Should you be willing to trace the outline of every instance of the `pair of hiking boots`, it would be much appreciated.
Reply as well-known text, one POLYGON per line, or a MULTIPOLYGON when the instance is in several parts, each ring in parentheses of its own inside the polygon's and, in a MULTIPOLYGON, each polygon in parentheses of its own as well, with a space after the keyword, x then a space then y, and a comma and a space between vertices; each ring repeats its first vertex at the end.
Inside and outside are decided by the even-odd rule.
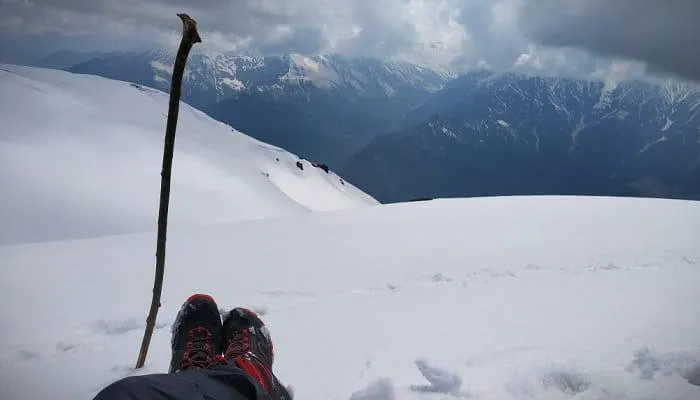
POLYGON ((194 294, 187 299, 178 314, 172 328, 172 357, 169 370, 170 373, 186 370, 201 369, 210 369, 219 365, 235 365, 251 376, 273 400, 286 400, 291 399, 289 392, 277 379, 271 371, 274 358, 274 349, 268 329, 256 313, 245 308, 235 308, 226 313, 222 322, 218 307, 213 298, 205 294, 194 294))

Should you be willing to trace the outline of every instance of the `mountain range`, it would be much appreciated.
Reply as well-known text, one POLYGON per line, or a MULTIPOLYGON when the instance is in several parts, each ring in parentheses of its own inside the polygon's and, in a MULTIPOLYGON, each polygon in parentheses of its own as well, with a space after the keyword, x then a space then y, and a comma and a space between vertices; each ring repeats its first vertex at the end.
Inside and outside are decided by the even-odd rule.
MULTIPOLYGON (((307 56, 296 54, 261 57, 224 53, 193 52, 188 62, 183 91, 184 100, 212 116, 253 137, 284 148, 318 164, 326 164, 382 202, 394 202, 421 198, 526 194, 570 194, 700 198, 700 91, 696 85, 674 81, 650 82, 595 81, 474 71, 458 76, 452 71, 435 71, 412 64, 332 55, 307 56)), ((173 53, 168 51, 106 53, 84 59, 63 69, 134 82, 168 91, 173 53)), ((81 57, 64 55, 58 60, 81 57)))
POLYGON ((348 161, 341 173, 381 200, 387 202, 426 197, 482 196, 529 194, 620 195, 700 199, 700 91, 697 86, 672 81, 660 83, 630 82, 620 83, 476 72, 461 76, 413 112, 406 128, 376 138, 348 161))
MULTIPOLYGON (((429 95, 441 89, 455 75, 447 71, 438 72, 407 63, 381 61, 370 58, 350 59, 336 55, 320 55, 311 57, 295 54, 280 56, 255 57, 228 53, 206 53, 193 51, 188 62, 183 87, 183 100, 208 114, 260 140, 280 146, 311 159, 338 167, 375 135, 400 128, 406 113, 423 103, 429 95)), ((114 52, 91 58, 66 68, 71 72, 100 75, 108 78, 133 82, 168 91, 174 54, 168 51, 147 52, 114 52)))

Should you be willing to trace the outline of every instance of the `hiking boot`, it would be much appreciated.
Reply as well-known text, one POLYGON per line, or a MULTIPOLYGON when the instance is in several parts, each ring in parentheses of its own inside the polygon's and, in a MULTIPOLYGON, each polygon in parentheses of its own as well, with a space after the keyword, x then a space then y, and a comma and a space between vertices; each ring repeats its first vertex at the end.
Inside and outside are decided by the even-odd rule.
POLYGON ((222 342, 221 346, 224 358, 228 364, 233 363, 259 383, 263 390, 275 400, 288 400, 292 398, 289 392, 279 381, 272 372, 272 366, 274 359, 273 345, 268 329, 256 313, 248 309, 238 307, 228 312, 224 318, 222 334, 222 342))
POLYGON ((172 328, 172 337, 171 341, 172 355, 169 371, 171 373, 178 371, 194 369, 206 369, 217 364, 217 356, 220 352, 220 336, 222 324, 218 308, 213 298, 204 294, 194 294, 187 299, 178 313, 172 328))
POLYGON ((229 360, 244 355, 249 355, 255 358, 264 364, 267 368, 271 369, 273 362, 273 346, 269 332, 266 326, 256 313, 248 309, 238 307, 231 310, 225 315, 223 324, 221 348, 225 359, 229 360))

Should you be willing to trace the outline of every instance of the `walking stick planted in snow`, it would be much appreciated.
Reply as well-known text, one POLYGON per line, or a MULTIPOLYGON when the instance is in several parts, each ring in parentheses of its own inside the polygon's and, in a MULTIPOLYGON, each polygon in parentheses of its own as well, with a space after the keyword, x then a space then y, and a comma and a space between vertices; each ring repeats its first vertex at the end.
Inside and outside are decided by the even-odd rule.
POLYGON ((147 354, 155 324, 161 297, 165 263, 166 237, 172 163, 175 137, 179 108, 182 79, 188 55, 193 45, 202 41, 196 29, 196 22, 186 14, 176 14, 183 21, 183 33, 176 57, 172 76, 162 165, 160 200, 157 235, 156 267, 152 299, 142 342, 136 366, 137 369, 143 367, 147 354))

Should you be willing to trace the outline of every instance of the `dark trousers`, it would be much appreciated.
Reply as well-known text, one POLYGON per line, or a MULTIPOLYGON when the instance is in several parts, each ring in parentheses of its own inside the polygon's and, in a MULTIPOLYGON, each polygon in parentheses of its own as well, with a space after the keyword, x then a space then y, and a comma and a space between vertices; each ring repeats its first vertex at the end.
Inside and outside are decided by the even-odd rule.
POLYGON ((97 394, 94 400, 236 400, 268 400, 269 397, 252 378, 236 366, 228 365, 220 365, 211 369, 189 370, 168 374, 153 374, 123 378, 107 386, 97 394))

